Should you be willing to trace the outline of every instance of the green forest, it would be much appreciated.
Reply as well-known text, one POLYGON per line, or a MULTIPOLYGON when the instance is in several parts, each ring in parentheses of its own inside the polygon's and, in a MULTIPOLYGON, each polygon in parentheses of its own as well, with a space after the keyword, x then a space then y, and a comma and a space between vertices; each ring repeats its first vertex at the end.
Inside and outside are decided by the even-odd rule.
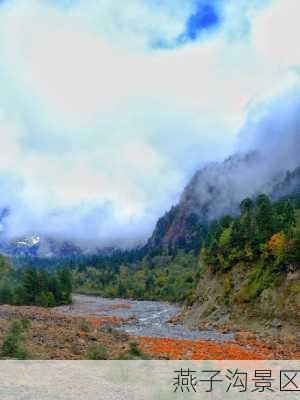
POLYGON ((153 254, 141 256, 134 261, 129 262, 121 256, 104 261, 96 258, 89 263, 75 267, 73 275, 75 290, 82 293, 114 297, 127 297, 137 299, 165 300, 179 302, 192 303, 199 278, 207 268, 211 268, 213 272, 227 272, 236 265, 254 267, 251 286, 244 296, 257 297, 263 289, 273 284, 276 277, 291 270, 300 269, 300 206, 298 198, 284 199, 273 203, 268 196, 261 194, 254 200, 248 198, 242 201, 240 208, 240 215, 235 217, 225 216, 218 221, 212 222, 203 246, 195 253, 194 251, 186 252, 181 249, 170 254, 167 250, 162 250, 153 254))
POLYGON ((241 213, 238 218, 234 218, 227 216, 213 224, 209 232, 205 247, 202 250, 202 258, 205 264, 211 265, 214 270, 227 270, 235 264, 239 262, 249 263, 260 260, 262 263, 267 264, 278 270, 286 270, 293 267, 296 268, 300 261, 300 244, 299 215, 298 202, 295 200, 282 200, 274 203, 265 195, 259 195, 255 201, 248 198, 243 201, 240 206, 241 213))
POLYGON ((0 283, 0 303, 35 305, 50 307, 71 302, 71 292, 112 297, 152 300, 162 300, 190 304, 194 302, 199 279, 207 269, 217 273, 226 273, 227 285, 230 292, 230 270, 238 266, 252 270, 248 285, 239 295, 246 301, 256 298, 266 288, 272 285, 285 273, 299 269, 300 265, 300 201, 298 197, 284 199, 272 202, 268 196, 261 194, 255 199, 247 198, 241 202, 239 215, 234 216, 225 216, 219 220, 211 223, 202 245, 195 251, 190 251, 179 248, 171 251, 167 249, 158 249, 150 252, 145 248, 129 251, 115 251, 112 255, 85 257, 69 260, 49 260, 37 259, 25 260, 29 266, 13 268, 6 257, 0 257, 1 278, 0 283))
POLYGON ((33 267, 28 267, 17 269, 13 268, 7 258, 0 256, 0 304, 23 305, 33 305, 45 307, 52 307, 63 304, 68 304, 71 302, 72 288, 72 278, 70 270, 66 268, 58 268, 57 270, 49 272, 44 269, 33 267))

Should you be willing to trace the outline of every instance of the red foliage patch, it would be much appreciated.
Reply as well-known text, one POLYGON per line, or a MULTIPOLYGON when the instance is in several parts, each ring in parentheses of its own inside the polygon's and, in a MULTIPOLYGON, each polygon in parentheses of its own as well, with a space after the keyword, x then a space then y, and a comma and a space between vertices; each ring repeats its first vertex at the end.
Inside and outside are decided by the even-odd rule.
POLYGON ((255 360, 278 359, 291 359, 291 354, 293 354, 293 359, 300 359, 300 353, 293 353, 293 349, 288 350, 288 348, 285 353, 278 353, 268 348, 265 344, 252 340, 247 343, 229 342, 200 341, 186 340, 180 340, 163 338, 141 337, 136 339, 139 343, 140 348, 146 353, 159 357, 165 356, 173 360, 178 360, 182 359, 191 360, 255 360))

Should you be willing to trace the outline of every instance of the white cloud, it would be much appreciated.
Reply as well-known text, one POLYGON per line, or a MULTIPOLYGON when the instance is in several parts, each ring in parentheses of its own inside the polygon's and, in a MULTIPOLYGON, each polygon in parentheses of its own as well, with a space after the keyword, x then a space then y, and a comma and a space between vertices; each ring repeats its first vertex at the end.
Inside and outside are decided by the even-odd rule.
POLYGON ((2 89, 0 96, 0 141, 1 149, 0 172, 9 172, 10 179, 18 179, 17 194, 0 202, 10 202, 14 215, 11 219, 11 235, 37 230, 80 237, 88 235, 103 241, 127 237, 135 239, 149 234, 158 216, 175 200, 195 168, 211 160, 223 158, 232 151, 240 128, 246 119, 247 113, 256 103, 285 91, 296 83, 299 77, 292 66, 299 63, 295 38, 299 30, 293 16, 298 6, 294 0, 274 1, 258 11, 258 0, 231 2, 222 11, 224 20, 217 32, 206 38, 172 50, 156 50, 148 46, 161 39, 171 43, 184 29, 187 18, 195 9, 195 1, 185 1, 126 0, 120 5, 110 1, 75 1, 64 7, 59 7, 59 2, 20 0, 0 7, 0 82, 2 89))
POLYGON ((273 64, 274 68, 285 68, 300 64, 300 51, 298 51, 298 42, 300 31, 299 21, 300 5, 299 1, 295 0, 289 0, 285 1, 279 0, 275 0, 272 6, 264 13, 258 16, 253 34, 253 41, 257 49, 259 55, 264 58, 266 62, 273 64))

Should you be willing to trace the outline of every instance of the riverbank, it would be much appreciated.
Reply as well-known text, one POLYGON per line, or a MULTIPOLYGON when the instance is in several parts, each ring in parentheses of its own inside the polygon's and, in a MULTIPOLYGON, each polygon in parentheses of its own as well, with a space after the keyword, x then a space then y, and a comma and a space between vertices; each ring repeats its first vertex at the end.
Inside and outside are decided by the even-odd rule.
POLYGON ((180 306, 164 302, 154 301, 142 301, 123 299, 111 299, 94 296, 74 295, 72 305, 58 307, 54 310, 69 316, 77 316, 93 318, 95 324, 98 317, 98 323, 102 323, 103 319, 107 319, 116 324, 119 322, 122 326, 122 330, 126 332, 131 336, 143 336, 178 339, 197 340, 215 340, 221 342, 231 340, 235 337, 231 331, 222 332, 216 329, 191 329, 181 324, 172 321, 182 310, 180 306))
POLYGON ((75 295, 72 308, 58 307, 60 311, 68 314, 85 316, 95 327, 106 323, 110 323, 122 330, 124 330, 138 342, 141 350, 155 358, 184 359, 267 359, 300 359, 300 347, 295 336, 279 334, 279 330, 274 330, 272 335, 260 336, 254 332, 247 332, 240 330, 233 333, 229 326, 207 324, 197 331, 182 325, 177 317, 181 310, 178 306, 162 302, 136 301, 117 299, 104 299, 100 297, 82 296, 75 295))
POLYGON ((250 339, 238 339, 234 341, 222 342, 212 341, 178 340, 166 338, 159 338, 144 337, 140 338, 136 338, 143 352, 151 354, 154 358, 159 357, 165 357, 172 360, 268 360, 266 359, 279 360, 300 359, 300 349, 298 345, 277 342, 276 339, 269 337, 267 341, 257 340, 256 338, 250 339))
POLYGON ((176 322, 175 314, 178 310, 176 306, 158 302, 137 302, 126 300, 117 300, 75 296, 72 306, 64 306, 53 309, 35 307, 0 306, 0 345, 7 334, 12 321, 25 319, 29 321, 30 328, 26 331, 24 344, 31 359, 51 359, 74 360, 87 359, 91 357, 91 348, 101 348, 103 358, 111 359, 146 358, 178 360, 182 359, 193 360, 207 359, 216 360, 300 359, 300 347, 293 337, 267 336, 263 338, 249 332, 219 332, 215 329, 199 331, 192 331, 176 322), (130 353, 134 344, 133 354, 130 353), (168 322, 173 319, 173 324, 168 322))
POLYGON ((24 345, 28 351, 30 359, 38 359, 80 360, 89 358, 89 349, 93 346, 99 346, 106 350, 107 358, 112 359, 117 359, 130 350, 130 344, 135 342, 144 355, 156 359, 163 359, 178 360, 182 359, 195 360, 206 359, 223 360, 227 359, 236 360, 282 359, 300 359, 300 349, 294 344, 280 342, 271 338, 265 341, 259 340, 251 333, 238 333, 235 339, 230 341, 202 340, 174 339, 170 338, 137 336, 133 337, 122 331, 122 325, 129 321, 123 321, 115 317, 88 315, 84 317, 72 316, 66 316, 56 311, 37 307, 26 307, 0 306, 0 343, 2 343, 10 325, 13 320, 26 319, 30 321, 30 329, 26 332, 24 345), (119 327, 121 331, 114 328, 119 327))
MULTIPOLYGON (((105 328, 103 324, 96 327, 89 323, 88 318, 84 318, 72 316, 67 316, 52 309, 47 309, 39 307, 15 306, 4 305, 0 307, 0 347, 8 336, 12 325, 14 321, 25 322, 28 327, 22 334, 22 341, 20 344, 26 351, 28 359, 43 360, 76 360, 93 359, 95 351, 101 352, 103 359, 119 359, 124 354, 130 351, 132 339, 125 333, 105 328)), ((4 358, 19 358, 14 356, 12 347, 12 355, 4 358)), ((13 348, 15 345, 15 336, 13 339, 13 348)))

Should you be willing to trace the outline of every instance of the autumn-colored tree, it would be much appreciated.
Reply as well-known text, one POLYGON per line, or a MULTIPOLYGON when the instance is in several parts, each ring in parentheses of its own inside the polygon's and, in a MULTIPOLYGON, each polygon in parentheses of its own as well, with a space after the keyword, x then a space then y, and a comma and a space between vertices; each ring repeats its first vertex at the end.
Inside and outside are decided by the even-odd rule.
POLYGON ((274 234, 268 242, 268 248, 272 254, 276 259, 277 262, 281 262, 284 260, 286 251, 286 245, 287 243, 285 235, 283 232, 278 233, 274 234))

